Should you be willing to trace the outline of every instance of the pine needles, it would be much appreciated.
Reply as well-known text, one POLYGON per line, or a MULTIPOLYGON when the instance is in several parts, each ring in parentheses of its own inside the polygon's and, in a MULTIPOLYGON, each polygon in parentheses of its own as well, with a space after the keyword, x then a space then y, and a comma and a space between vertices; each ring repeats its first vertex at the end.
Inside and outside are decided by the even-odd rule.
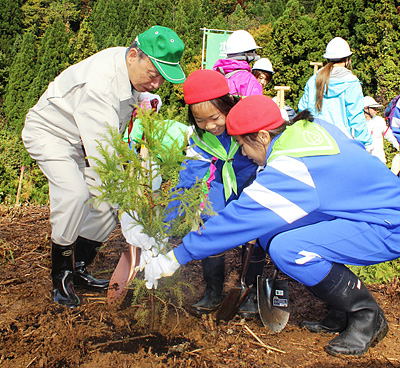
MULTIPOLYGON (((135 222, 143 227, 142 232, 156 239, 155 253, 166 252, 173 247, 169 244, 165 247, 165 241, 169 236, 182 237, 193 229, 197 229, 202 225, 201 214, 205 213, 209 215, 213 213, 206 196, 202 179, 197 180, 191 188, 181 188, 175 191, 171 190, 178 184, 180 171, 185 169, 184 161, 188 159, 185 154, 187 143, 187 131, 178 132, 176 128, 176 122, 173 118, 174 112, 170 110, 163 115, 147 111, 140 111, 137 117, 143 127, 143 136, 131 142, 131 147, 124 141, 118 131, 110 129, 109 134, 102 142, 98 142, 102 160, 96 160, 98 166, 97 171, 103 184, 96 188, 99 193, 97 200, 109 202, 121 211, 129 214, 135 222), (168 223, 165 222, 167 205, 173 201, 179 204, 177 208, 179 216, 168 223)), ((173 309, 179 319, 179 312, 183 310, 184 291, 189 286, 174 279, 172 283, 169 277, 161 283, 165 286, 151 291, 146 289, 143 281, 135 279, 131 286, 133 293, 131 304, 137 307, 135 317, 140 325, 147 324, 151 329, 157 324, 164 324, 168 318, 168 310, 173 309)))

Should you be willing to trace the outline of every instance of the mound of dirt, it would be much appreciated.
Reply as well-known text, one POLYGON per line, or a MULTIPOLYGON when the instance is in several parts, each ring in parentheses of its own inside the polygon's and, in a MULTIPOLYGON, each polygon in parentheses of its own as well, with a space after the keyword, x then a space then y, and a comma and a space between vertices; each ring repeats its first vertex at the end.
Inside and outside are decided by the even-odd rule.
MULTIPOLYGON (((67 309, 51 301, 50 258, 48 208, 31 206, 12 209, 0 207, 0 366, 4 368, 56 368, 201 367, 311 367, 315 368, 352 367, 400 367, 400 324, 400 288, 398 284, 370 287, 386 314, 390 327, 387 337, 361 358, 338 358, 327 355, 322 348, 333 336, 314 334, 298 327, 301 320, 319 318, 325 313, 324 306, 309 294, 305 287, 290 280, 291 315, 287 327, 279 334, 269 333, 258 320, 246 321, 237 318, 227 323, 216 324, 212 315, 199 318, 186 313, 171 312, 166 323, 153 329, 139 327, 135 320, 135 312, 138 306, 127 306, 118 310, 109 308, 105 302, 105 295, 79 291, 83 303, 79 308, 67 309)), ((116 229, 91 268, 92 274, 109 278, 124 246, 124 240, 119 229, 116 229)), ((189 307, 200 295, 203 290, 200 262, 194 262, 182 269, 181 278, 194 286, 196 292, 185 295, 184 306, 189 312, 189 307)), ((237 282, 239 250, 227 252, 227 275, 226 290, 237 282)), ((272 274, 272 266, 267 264, 265 273, 272 274)))

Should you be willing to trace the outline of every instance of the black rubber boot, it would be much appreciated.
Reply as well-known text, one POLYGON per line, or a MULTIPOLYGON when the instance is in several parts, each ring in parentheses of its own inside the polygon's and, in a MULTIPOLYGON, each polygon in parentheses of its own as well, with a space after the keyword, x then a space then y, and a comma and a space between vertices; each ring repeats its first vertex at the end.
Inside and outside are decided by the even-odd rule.
POLYGON ((98 279, 89 274, 86 267, 92 263, 96 256, 98 251, 102 244, 99 242, 83 238, 84 237, 78 237, 75 243, 76 245, 75 258, 75 270, 73 279, 76 286, 80 286, 86 288, 94 290, 103 290, 108 289, 109 281, 104 279, 98 279))
POLYGON ((330 355, 361 355, 368 351, 369 347, 374 346, 386 336, 388 330, 388 326, 382 310, 380 308, 373 297, 363 283, 347 268, 343 265, 338 264, 334 264, 328 275, 318 284, 310 288, 315 295, 327 303, 331 308, 347 313, 348 322, 345 330, 329 342, 325 349, 330 355))
POLYGON ((219 255, 215 256, 209 257, 202 260, 203 275, 206 285, 205 293, 202 298, 196 303, 192 305, 193 311, 197 314, 205 314, 214 311, 218 308, 222 301, 223 297, 222 295, 224 279, 225 265, 224 255, 219 255))
POLYGON ((75 293, 73 282, 74 260, 74 244, 67 246, 62 246, 52 243, 52 270, 51 272, 53 284, 53 301, 71 308, 76 307, 81 303, 78 297, 75 293))
POLYGON ((245 283, 249 286, 253 285, 250 290, 248 296, 239 308, 238 313, 242 318, 249 319, 256 318, 258 315, 257 290, 256 291, 257 277, 258 275, 262 275, 266 259, 266 251, 260 246, 255 246, 249 263, 249 267, 245 279, 245 283))
POLYGON ((324 332, 327 333, 332 333, 341 332, 345 330, 347 326, 347 314, 346 312, 334 309, 329 309, 327 314, 322 321, 304 321, 299 325, 305 328, 311 332, 318 333, 324 332))

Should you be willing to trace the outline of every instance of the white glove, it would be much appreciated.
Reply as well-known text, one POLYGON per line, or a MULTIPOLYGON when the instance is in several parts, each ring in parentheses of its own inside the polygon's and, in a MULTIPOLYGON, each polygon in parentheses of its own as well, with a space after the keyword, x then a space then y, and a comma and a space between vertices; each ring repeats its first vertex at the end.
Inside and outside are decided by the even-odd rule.
MULTIPOLYGON (((143 232, 143 227, 134 220, 128 213, 124 212, 120 217, 121 229, 124 236, 127 242, 131 245, 133 245, 142 249, 142 251, 147 250, 152 250, 153 256, 157 256, 160 250, 164 248, 164 244, 160 245, 154 238, 147 235, 143 232)), ((163 240, 163 243, 167 243, 167 238, 163 240)))
POLYGON ((367 144, 369 145, 365 145, 365 148, 367 152, 371 154, 373 150, 374 146, 371 144, 367 144))
POLYGON ((158 280, 163 277, 172 276, 175 272, 180 266, 174 255, 173 250, 172 250, 165 255, 160 254, 156 257, 152 257, 149 262, 145 266, 145 274, 146 286, 148 289, 157 288, 158 284, 158 280))

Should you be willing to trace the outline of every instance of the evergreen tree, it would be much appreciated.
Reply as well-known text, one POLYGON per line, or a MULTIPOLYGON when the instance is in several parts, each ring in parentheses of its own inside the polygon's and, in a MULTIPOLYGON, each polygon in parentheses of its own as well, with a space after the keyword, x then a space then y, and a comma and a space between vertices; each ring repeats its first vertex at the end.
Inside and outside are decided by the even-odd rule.
POLYGON ((272 0, 269 5, 271 10, 272 16, 276 19, 277 19, 281 16, 282 16, 288 4, 288 2, 284 0, 272 0))
POLYGON ((293 105, 293 107, 297 107, 297 103, 307 80, 312 74, 312 70, 309 65, 309 61, 316 61, 320 44, 315 32, 316 26, 315 20, 304 13, 304 9, 300 4, 298 0, 290 0, 284 13, 274 24, 270 42, 266 45, 263 51, 270 59, 276 72, 273 79, 273 85, 287 85, 291 87, 290 91, 287 95, 288 103, 293 105))
POLYGON ((335 0, 321 0, 317 5, 315 11, 315 17, 318 23, 317 36, 325 46, 332 38, 338 36, 342 37, 348 41, 352 47, 353 45, 353 37, 355 33, 355 27, 359 22, 361 15, 365 10, 364 0, 351 0, 347 1, 335 0))
POLYGON ((215 1, 211 1, 212 10, 215 14, 219 14, 224 17, 228 16, 234 12, 238 4, 238 0, 213 0, 215 1))
POLYGON ((258 26, 259 24, 258 20, 254 17, 249 17, 240 5, 237 5, 234 12, 227 17, 228 23, 228 27, 233 30, 244 29, 254 28, 258 26))
POLYGON ((301 5, 305 8, 305 12, 310 15, 315 12, 315 9, 318 3, 318 1, 316 0, 300 0, 301 5))
POLYGON ((271 52, 270 44, 272 40, 272 36, 273 28, 271 24, 263 24, 258 27, 254 29, 251 30, 251 34, 252 34, 255 40, 257 45, 258 45, 263 48, 257 50, 257 54, 261 57, 265 57, 270 59, 271 57, 269 53, 271 52))
POLYGON ((21 131, 23 123, 23 119, 29 107, 27 101, 27 93, 32 84, 34 78, 36 74, 36 51, 34 45, 36 40, 35 36, 30 32, 26 32, 23 37, 19 37, 16 41, 15 47, 18 51, 14 58, 9 70, 9 81, 6 87, 4 101, 4 112, 10 127, 18 133, 21 131))
POLYGON ((8 77, 8 69, 12 60, 12 47, 16 37, 21 31, 21 15, 20 6, 21 0, 0 0, 0 29, 2 30, 0 34, 0 98, 3 94, 8 77))
POLYGON ((175 13, 177 1, 171 0, 153 0, 150 7, 148 0, 136 0, 136 6, 131 10, 125 35, 130 44, 134 40, 136 36, 152 26, 157 25, 173 28, 172 24, 176 24, 175 13))
POLYGON ((206 12, 203 6, 203 0, 180 0, 177 4, 174 17, 174 22, 169 26, 185 41, 185 56, 187 59, 189 54, 191 58, 195 54, 196 54, 201 50, 202 34, 200 30, 204 25, 204 20, 206 17, 206 12))
POLYGON ((70 48, 69 44, 70 34, 66 29, 65 25, 60 21, 56 21, 55 23, 48 27, 41 40, 38 52, 38 67, 37 72, 27 95, 27 103, 29 107, 33 106, 52 80, 63 70, 67 68, 70 64, 69 56, 70 48))
POLYGON ((1 31, 0 36, 0 50, 7 55, 10 55, 10 50, 14 42, 16 35, 21 32, 21 12, 20 10, 21 0, 0 0, 0 27, 1 31))
POLYGON ((201 29, 203 26, 205 15, 201 0, 180 0, 177 6, 175 13, 174 22, 171 26, 176 32, 185 42, 185 50, 183 55, 182 64, 185 69, 187 64, 192 62, 193 58, 197 55, 201 55, 202 41, 202 33, 201 29))
POLYGON ((134 11, 135 2, 128 0, 98 0, 95 5, 89 19, 90 21, 90 26, 93 32, 96 45, 99 50, 112 46, 118 46, 120 41, 124 43, 124 38, 128 24, 129 19, 134 11), (118 39, 119 43, 113 43, 118 39))
POLYGON ((254 0, 252 1, 246 1, 245 6, 246 12, 247 12, 257 18, 260 18, 260 23, 263 24, 273 22, 278 19, 282 15, 286 8, 287 2, 283 0, 254 0))
POLYGON ((356 32, 355 36, 357 61, 355 65, 357 72, 364 84, 363 86, 364 94, 372 95, 378 98, 381 102, 386 103, 393 97, 399 93, 400 77, 398 70, 400 63, 400 56, 398 52, 400 48, 400 16, 392 0, 383 0, 379 1, 368 2, 370 7, 365 9, 360 18, 359 22, 355 28, 356 32))
POLYGON ((46 27, 43 23, 44 18, 47 10, 52 0, 28 0, 22 5, 21 9, 23 13, 23 19, 24 29, 33 33, 38 36, 42 35, 46 27))
POLYGON ((75 37, 71 41, 72 51, 70 56, 72 65, 92 55, 98 51, 95 43, 93 34, 88 21, 86 17, 82 22, 79 30, 75 37))
POLYGON ((46 27, 52 23, 57 20, 61 21, 65 26, 68 31, 72 22, 76 22, 79 18, 79 11, 76 7, 74 3, 68 0, 63 0, 61 1, 56 1, 51 3, 45 14, 44 19, 44 24, 46 27))
POLYGON ((54 21, 58 20, 64 23, 68 29, 70 22, 76 21, 80 15, 74 3, 68 0, 27 0, 21 8, 24 15, 23 20, 25 29, 30 31, 36 35, 41 37, 45 31, 54 21))
MULTIPOLYGON (((271 2, 267 2, 266 0, 255 0, 250 2, 246 3, 246 13, 250 15, 248 16, 254 17, 258 20, 260 24, 264 24, 271 23, 275 21, 275 17, 271 9, 271 2)), ((280 13, 279 16, 281 15, 280 13)))

